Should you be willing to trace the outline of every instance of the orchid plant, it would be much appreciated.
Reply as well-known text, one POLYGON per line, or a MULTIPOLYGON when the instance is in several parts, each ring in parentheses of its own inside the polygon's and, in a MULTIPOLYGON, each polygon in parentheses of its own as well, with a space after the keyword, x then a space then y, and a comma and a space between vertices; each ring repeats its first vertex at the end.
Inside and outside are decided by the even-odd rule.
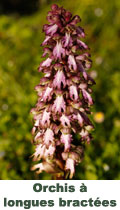
POLYGON ((91 113, 90 108, 93 103, 93 100, 91 96, 91 87, 95 82, 86 71, 91 67, 91 63, 90 54, 86 51, 90 48, 81 40, 85 37, 84 29, 77 25, 81 21, 78 15, 73 16, 70 12, 65 10, 63 7, 59 7, 55 4, 53 4, 50 11, 48 12, 47 19, 49 23, 43 26, 43 32, 45 32, 45 39, 42 44, 44 48, 43 57, 46 59, 40 63, 39 72, 43 72, 43 76, 40 80, 40 82, 35 88, 38 94, 38 101, 35 108, 31 110, 34 116, 34 126, 32 130, 34 137, 35 151, 33 155, 33 161, 40 161, 31 168, 38 173, 45 171, 53 174, 56 179, 63 179, 72 178, 75 172, 75 166, 79 164, 83 157, 85 142, 89 143, 92 140, 91 131, 94 127, 88 117, 91 113))

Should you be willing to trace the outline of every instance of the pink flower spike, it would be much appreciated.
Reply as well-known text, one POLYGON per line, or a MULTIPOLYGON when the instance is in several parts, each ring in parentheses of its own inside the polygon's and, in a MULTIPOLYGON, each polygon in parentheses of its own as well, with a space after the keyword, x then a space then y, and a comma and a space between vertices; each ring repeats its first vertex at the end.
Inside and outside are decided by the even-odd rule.
POLYGON ((43 101, 45 101, 46 103, 47 100, 50 101, 52 97, 52 91, 53 89, 49 87, 47 87, 43 95, 43 101))
POLYGON ((51 37, 55 32, 56 34, 57 28, 58 30, 58 25, 57 24, 51 25, 50 25, 45 28, 45 31, 48 36, 50 33, 51 37))
POLYGON ((72 140, 72 136, 69 134, 62 134, 61 137, 61 143, 65 144, 64 145, 64 149, 65 153, 67 150, 68 152, 70 148, 70 144, 72 140))
POLYGON ((50 142, 53 142, 54 138, 54 134, 52 130, 49 128, 48 127, 44 135, 44 142, 47 146, 50 145, 50 142))
POLYGON ((71 69, 74 68, 72 69, 77 70, 77 65, 75 59, 73 55, 69 55, 68 60, 69 68, 71 69))
POLYGON ((53 84, 54 88, 58 87, 56 88, 61 89, 61 88, 63 84, 64 89, 66 85, 66 79, 64 74, 63 71, 57 71, 57 72, 53 81, 53 84))
POLYGON ((78 92, 76 86, 72 85, 72 87, 71 85, 69 89, 70 91, 70 98, 73 100, 77 101, 78 99, 78 92))
POLYGON ((70 12, 63 8, 53 4, 47 15, 47 21, 50 23, 43 25, 43 31, 45 34, 45 38, 42 44, 43 48, 42 60, 39 66, 40 78, 39 84, 34 88, 37 92, 38 99, 36 103, 35 108, 31 110, 34 122, 32 132, 34 140, 35 150, 33 156, 33 161, 39 161, 39 163, 32 168, 37 169, 37 173, 44 171, 48 173, 52 173, 52 177, 55 179, 64 179, 72 178, 75 172, 75 166, 82 161, 84 153, 84 144, 85 142, 89 143, 92 139, 91 131, 94 127, 88 117, 88 115, 92 113, 90 108, 93 103, 92 96, 92 90, 91 86, 95 83, 87 71, 91 66, 91 62, 90 55, 87 51, 88 47, 83 41, 85 35, 84 30, 79 24, 81 18, 77 15, 73 16, 70 12))
POLYGON ((62 115, 60 119, 61 122, 64 127, 70 127, 70 121, 68 117, 64 115, 62 115))
POLYGON ((48 112, 45 110, 44 110, 41 122, 42 127, 43 126, 47 125, 48 127, 50 124, 50 112, 48 112))
POLYGON ((70 170, 70 180, 72 178, 75 172, 75 160, 74 160, 70 158, 69 157, 66 161, 66 167, 65 165, 66 170, 70 170))
POLYGON ((54 110, 56 114, 57 112, 60 113, 64 111, 65 111, 66 106, 65 103, 64 99, 62 95, 58 95, 55 101, 54 100, 53 108, 52 106, 53 112, 54 110))
POLYGON ((57 43, 53 50, 53 54, 55 58, 61 59, 61 56, 63 56, 64 58, 65 54, 65 49, 62 47, 61 42, 57 42, 57 43))
POLYGON ((93 103, 93 101, 91 95, 84 89, 82 89, 82 93, 85 100, 88 101, 88 102, 91 106, 93 103))

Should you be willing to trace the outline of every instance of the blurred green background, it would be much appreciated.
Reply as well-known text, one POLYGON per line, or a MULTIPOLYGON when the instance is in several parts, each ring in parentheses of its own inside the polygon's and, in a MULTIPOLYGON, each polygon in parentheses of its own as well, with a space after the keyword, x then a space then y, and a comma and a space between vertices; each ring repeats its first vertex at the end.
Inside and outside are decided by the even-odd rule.
POLYGON ((35 151, 31 143, 32 138, 31 133, 32 125, 32 118, 29 113, 31 108, 35 106, 37 96, 33 87, 39 83, 40 75, 37 70, 37 68, 41 60, 42 49, 40 45, 44 38, 42 31, 42 26, 46 21, 46 14, 50 9, 51 3, 57 3, 69 10, 74 14, 78 14, 82 19, 81 26, 84 28, 87 35, 85 41, 91 49, 93 64, 92 69, 90 74, 95 78, 97 84, 93 88, 93 95, 95 102, 93 109, 93 120, 95 125, 94 138, 90 145, 86 145, 85 157, 82 163, 77 168, 74 179, 120 179, 120 21, 120 0, 74 0, 47 1, 43 0, 5 0, 1 0, 0 5, 0 179, 50 179, 49 175, 44 173, 39 176, 29 170, 32 164, 31 154, 35 151))

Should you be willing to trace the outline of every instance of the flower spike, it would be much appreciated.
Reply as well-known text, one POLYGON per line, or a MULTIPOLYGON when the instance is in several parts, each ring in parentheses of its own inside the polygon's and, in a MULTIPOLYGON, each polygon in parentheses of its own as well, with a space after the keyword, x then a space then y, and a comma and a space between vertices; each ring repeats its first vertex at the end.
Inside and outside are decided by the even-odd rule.
POLYGON ((45 48, 42 57, 46 57, 45 60, 40 63, 39 71, 45 74, 40 80, 40 82, 35 88, 38 94, 38 101, 35 108, 34 107, 31 111, 34 117, 34 126, 31 133, 34 135, 35 151, 33 155, 33 160, 39 162, 31 168, 38 171, 35 172, 40 173, 44 171, 53 174, 55 178, 65 179, 69 173, 70 180, 75 173, 75 167, 83 160, 84 146, 82 146, 85 142, 89 143, 92 140, 91 131, 94 127, 88 117, 90 113, 90 108, 93 104, 93 100, 91 96, 91 87, 95 82, 86 71, 91 67, 91 62, 90 55, 87 51, 89 50, 88 46, 81 40, 85 37, 84 29, 77 25, 81 20, 78 15, 72 16, 71 13, 63 8, 53 4, 50 11, 48 12, 47 19, 49 23, 43 26, 43 30, 45 34, 45 39, 41 45, 45 48), (76 132, 78 135, 78 139, 76 140, 76 132))

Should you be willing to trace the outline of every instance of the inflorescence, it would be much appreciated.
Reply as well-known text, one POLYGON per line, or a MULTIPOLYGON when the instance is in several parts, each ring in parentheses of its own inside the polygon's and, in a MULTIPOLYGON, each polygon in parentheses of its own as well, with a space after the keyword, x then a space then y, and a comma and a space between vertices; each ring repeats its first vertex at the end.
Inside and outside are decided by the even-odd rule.
POLYGON ((40 64, 39 71, 45 75, 40 79, 40 83, 35 88, 38 94, 38 101, 35 108, 31 110, 34 116, 34 126, 32 130, 34 137, 34 142, 36 146, 33 156, 33 161, 41 161, 32 167, 33 170, 37 169, 38 174, 45 171, 54 175, 58 178, 66 179, 68 176, 72 178, 75 172, 75 166, 80 163, 83 157, 84 148, 83 144, 86 142, 88 143, 92 140, 91 131, 94 127, 88 117, 91 113, 90 108, 93 103, 93 100, 91 96, 91 87, 95 82, 86 71, 91 67, 90 54, 87 52, 89 48, 81 39, 85 37, 84 29, 77 25, 81 21, 78 15, 73 16, 70 12, 65 10, 65 9, 54 4, 51 8, 51 11, 48 12, 47 19, 49 23, 43 26, 43 32, 45 32, 45 39, 42 44, 44 48, 43 57, 47 57, 40 64), (76 133, 77 135, 77 141, 76 138, 76 133))

